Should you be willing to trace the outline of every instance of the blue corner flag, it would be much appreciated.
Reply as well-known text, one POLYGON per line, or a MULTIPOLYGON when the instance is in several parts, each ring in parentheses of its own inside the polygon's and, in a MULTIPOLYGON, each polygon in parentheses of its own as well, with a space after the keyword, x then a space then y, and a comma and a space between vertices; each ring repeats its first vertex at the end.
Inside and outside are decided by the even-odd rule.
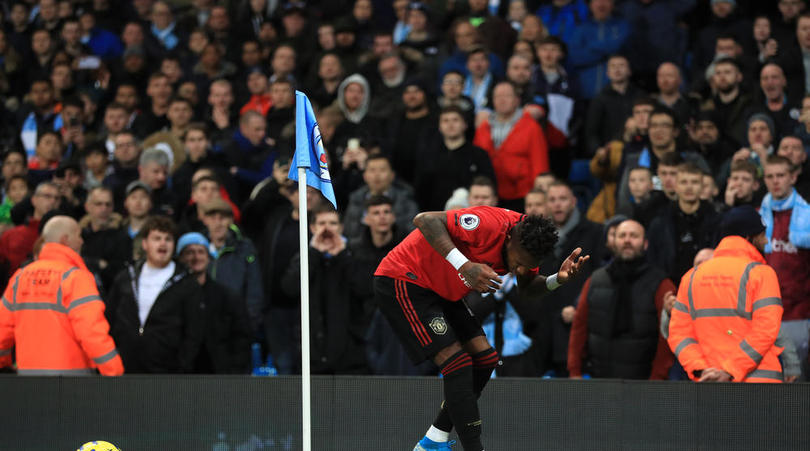
POLYGON ((297 181, 298 177, 298 168, 307 168, 306 182, 308 186, 318 189, 324 196, 337 209, 336 200, 327 164, 327 158, 321 138, 321 134, 310 102, 304 93, 296 90, 296 141, 295 152, 290 167, 288 178, 297 181), (312 168, 315 163, 315 169, 312 168))

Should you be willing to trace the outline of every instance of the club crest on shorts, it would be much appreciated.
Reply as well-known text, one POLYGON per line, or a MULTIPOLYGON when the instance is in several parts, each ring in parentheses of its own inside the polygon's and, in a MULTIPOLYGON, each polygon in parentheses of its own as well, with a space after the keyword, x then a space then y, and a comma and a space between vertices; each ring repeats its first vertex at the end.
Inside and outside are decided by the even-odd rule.
POLYGON ((447 325, 443 317, 434 317, 429 323, 430 328, 432 329, 435 334, 440 335, 444 335, 447 331, 447 325))
POLYGON ((473 230, 477 228, 480 222, 479 216, 472 214, 465 214, 460 217, 460 224, 462 228, 469 231, 473 230))

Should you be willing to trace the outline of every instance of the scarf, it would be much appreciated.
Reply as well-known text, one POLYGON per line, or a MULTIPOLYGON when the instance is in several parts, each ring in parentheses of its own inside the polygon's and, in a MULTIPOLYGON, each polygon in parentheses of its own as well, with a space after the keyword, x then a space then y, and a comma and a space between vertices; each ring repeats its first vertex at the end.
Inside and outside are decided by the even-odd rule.
MULTIPOLYGON (((27 156, 29 160, 34 157, 39 133, 38 132, 38 124, 35 112, 31 112, 26 118, 21 128, 20 137, 27 156)), ((46 122, 53 114, 57 114, 53 122, 53 130, 58 131, 63 127, 63 121, 61 115, 54 113, 49 113, 43 117, 43 122, 46 122)))
POLYGON ((514 127, 517 122, 519 121, 523 114, 523 109, 519 107, 507 121, 503 122, 497 120, 494 113, 492 113, 490 123, 490 131, 493 144, 496 149, 500 147, 514 127))
MULTIPOLYGON (((504 300, 505 295, 517 286, 515 277, 510 273, 503 277, 503 283, 499 289, 491 295, 495 297, 496 302, 505 302, 505 308, 502 327, 503 342, 503 346, 500 352, 503 357, 519 355, 525 352, 532 345, 532 340, 523 333, 522 321, 512 305, 507 301, 504 300)), ((488 340, 493 347, 496 347, 496 340, 495 333, 496 329, 495 320, 496 314, 492 313, 485 318, 482 324, 482 328, 486 335, 488 340)))
POLYGON ((410 33, 411 27, 403 22, 399 20, 395 25, 393 32, 393 38, 394 44, 399 44, 404 41, 405 41, 409 33, 410 33))
POLYGON ((483 108, 487 105, 487 91, 492 82, 492 74, 488 71, 478 85, 474 85, 472 75, 466 76, 463 94, 471 98, 475 106, 476 112, 483 108))
POLYGON ((760 210, 760 214, 766 227, 766 235, 768 239, 768 243, 765 248, 765 253, 772 253, 771 244, 774 224, 773 213, 788 210, 792 210, 789 227, 789 233, 788 237, 790 242, 799 248, 810 249, 810 206, 797 192, 794 188, 789 196, 784 199, 778 200, 773 199, 772 195, 769 192, 763 199, 760 210))
POLYGON ((178 45, 179 41, 178 37, 173 33, 175 26, 175 22, 173 22, 163 30, 159 30, 155 24, 151 24, 151 31, 154 36, 161 42, 166 49, 171 50, 175 48, 178 45))
POLYGON ((647 268, 646 257, 642 255, 631 260, 623 260, 616 258, 605 268, 614 286, 613 319, 612 338, 620 337, 632 330, 632 317, 633 313, 632 302, 633 297, 632 288, 633 283, 642 272, 647 268))

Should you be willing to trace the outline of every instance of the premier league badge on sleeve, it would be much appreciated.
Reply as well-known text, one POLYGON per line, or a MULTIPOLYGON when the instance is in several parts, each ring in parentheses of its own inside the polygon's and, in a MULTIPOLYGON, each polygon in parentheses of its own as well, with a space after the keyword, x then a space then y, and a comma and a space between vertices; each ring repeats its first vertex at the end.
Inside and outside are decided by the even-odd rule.
POLYGON ((473 214, 465 214, 460 217, 460 224, 463 229, 470 231, 474 230, 479 226, 480 220, 478 216, 473 214))

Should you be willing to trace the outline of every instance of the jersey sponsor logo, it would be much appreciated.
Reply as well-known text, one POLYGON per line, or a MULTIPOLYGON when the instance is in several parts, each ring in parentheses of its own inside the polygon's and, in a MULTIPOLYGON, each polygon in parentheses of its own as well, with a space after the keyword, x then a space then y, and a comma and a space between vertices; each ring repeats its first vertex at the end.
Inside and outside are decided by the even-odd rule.
POLYGON ((429 322, 429 326, 433 331, 436 335, 442 335, 446 334, 447 330, 447 325, 443 317, 435 317, 429 322))
POLYGON ((471 285, 461 273, 457 273, 457 274, 459 278, 463 283, 466 287, 471 288, 473 287, 471 285))
POLYGON ((781 252, 789 254, 797 254, 798 250, 796 246, 788 241, 785 241, 777 239, 776 240, 772 240, 771 245, 773 252, 781 252))
POLYGON ((419 278, 415 274, 411 272, 407 272, 406 275, 409 278, 413 280, 417 280, 419 278))
POLYGON ((460 217, 460 224, 463 229, 470 231, 475 230, 478 226, 480 222, 479 217, 473 214, 465 214, 460 217))

